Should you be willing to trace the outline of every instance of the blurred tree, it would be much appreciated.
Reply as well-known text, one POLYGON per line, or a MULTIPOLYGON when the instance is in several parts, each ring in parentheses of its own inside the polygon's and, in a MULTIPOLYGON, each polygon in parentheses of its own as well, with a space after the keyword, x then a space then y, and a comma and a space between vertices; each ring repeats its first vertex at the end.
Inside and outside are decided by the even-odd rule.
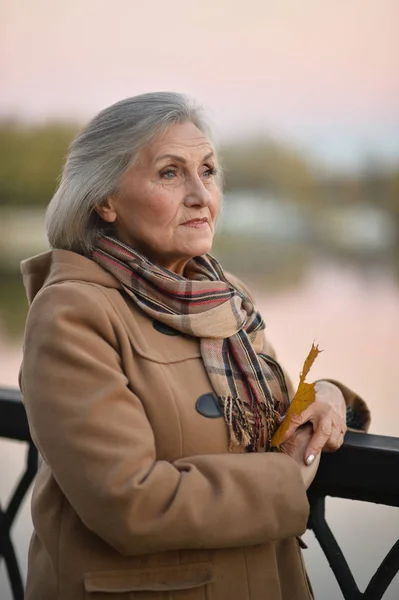
POLYGON ((221 160, 223 167, 226 191, 237 188, 255 189, 294 201, 298 201, 304 204, 312 204, 318 196, 318 183, 313 170, 304 154, 273 139, 264 138, 250 139, 224 145, 220 148, 221 160))
POLYGON ((0 121, 0 206, 9 206, 47 205, 55 189, 68 146, 78 129, 76 125, 59 123, 50 123, 34 126, 26 126, 12 120, 0 121))
POLYGON ((369 160, 366 164, 364 169, 359 179, 362 187, 362 197, 371 204, 374 204, 388 211, 396 223, 399 235, 399 165, 384 168, 376 162, 369 160))

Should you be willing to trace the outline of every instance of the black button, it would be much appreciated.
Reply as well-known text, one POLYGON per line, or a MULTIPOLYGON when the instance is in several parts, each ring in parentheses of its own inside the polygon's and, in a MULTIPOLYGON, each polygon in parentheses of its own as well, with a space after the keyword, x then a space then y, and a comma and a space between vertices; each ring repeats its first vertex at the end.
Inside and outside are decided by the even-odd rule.
POLYGON ((166 335, 173 336, 179 335, 180 333, 179 331, 173 328, 168 325, 157 320, 153 321, 153 327, 159 332, 166 335))
POLYGON ((209 418, 215 418, 222 417, 223 413, 220 405, 218 399, 215 394, 211 392, 203 395, 199 397, 196 403, 196 410, 202 415, 209 418))

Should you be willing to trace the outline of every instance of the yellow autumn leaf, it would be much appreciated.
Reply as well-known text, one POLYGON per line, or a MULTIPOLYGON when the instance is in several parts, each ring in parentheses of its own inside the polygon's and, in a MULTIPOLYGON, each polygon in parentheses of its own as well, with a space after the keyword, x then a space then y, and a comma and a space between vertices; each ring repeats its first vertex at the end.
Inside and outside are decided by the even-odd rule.
POLYGON ((315 398, 315 383, 307 383, 305 380, 316 358, 321 351, 317 345, 312 344, 312 347, 304 363, 300 376, 300 381, 297 390, 289 407, 285 418, 274 434, 271 441, 271 445, 275 447, 279 447, 284 436, 290 425, 292 415, 299 415, 311 405, 315 398))

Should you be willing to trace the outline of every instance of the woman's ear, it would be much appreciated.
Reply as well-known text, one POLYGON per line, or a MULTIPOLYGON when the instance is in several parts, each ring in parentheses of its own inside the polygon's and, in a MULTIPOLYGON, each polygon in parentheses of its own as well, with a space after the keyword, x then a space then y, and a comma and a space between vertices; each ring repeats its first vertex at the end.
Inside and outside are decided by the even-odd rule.
POLYGON ((95 212, 105 221, 109 223, 115 223, 117 216, 115 209, 115 202, 112 196, 108 197, 108 198, 95 208, 95 212))

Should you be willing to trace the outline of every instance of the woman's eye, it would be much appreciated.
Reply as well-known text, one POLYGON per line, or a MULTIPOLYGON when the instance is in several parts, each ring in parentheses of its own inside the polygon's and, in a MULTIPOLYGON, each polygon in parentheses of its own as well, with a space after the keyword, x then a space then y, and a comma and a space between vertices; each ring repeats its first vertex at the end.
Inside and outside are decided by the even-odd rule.
POLYGON ((216 173, 216 168, 212 167, 206 167, 206 168, 203 173, 203 175, 207 178, 209 178, 215 175, 216 173))
POLYGON ((164 179, 171 180, 177 175, 176 171, 172 169, 168 169, 168 170, 161 172, 161 177, 164 179))

